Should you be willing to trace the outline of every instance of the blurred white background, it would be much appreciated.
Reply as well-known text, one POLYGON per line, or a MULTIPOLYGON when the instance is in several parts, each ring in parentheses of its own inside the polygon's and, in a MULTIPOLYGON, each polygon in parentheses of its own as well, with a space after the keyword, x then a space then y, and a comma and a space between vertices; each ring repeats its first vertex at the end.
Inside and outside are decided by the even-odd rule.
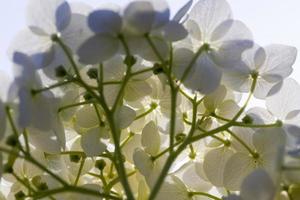
MULTIPOLYGON (((236 0, 228 0, 232 7, 235 19, 239 19, 245 23, 252 31, 256 42, 261 45, 266 45, 272 43, 279 43, 296 46, 300 50, 300 14, 299 10, 300 6, 300 1, 296 0, 236 0)), ((10 1, 1 1, 0 11, 1 15, 0 20, 0 25, 1 29, 0 34, 0 70, 10 71, 11 64, 6 55, 7 48, 14 35, 25 26, 25 15, 26 5, 28 0, 10 0, 10 1)), ((125 4, 130 0, 81 0, 96 7, 103 2, 113 2, 117 4, 125 4)), ((173 14, 188 0, 168 0, 173 14)), ((299 56, 296 63, 294 66, 294 70, 292 77, 299 81, 300 81, 300 60, 299 56)), ((71 2, 80 0, 68 0, 71 2)))

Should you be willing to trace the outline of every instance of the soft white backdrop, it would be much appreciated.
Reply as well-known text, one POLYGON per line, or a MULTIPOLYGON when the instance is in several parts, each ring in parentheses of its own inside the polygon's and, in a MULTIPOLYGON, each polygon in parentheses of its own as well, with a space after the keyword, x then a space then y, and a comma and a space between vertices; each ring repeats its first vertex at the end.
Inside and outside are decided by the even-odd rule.
MULTIPOLYGON (((281 43, 296 46, 300 51, 300 11, 299 13, 300 4, 300 0, 228 0, 232 7, 233 12, 236 19, 239 19, 246 23, 253 33, 255 40, 258 44, 264 45, 272 43, 281 43)), ((10 71, 11 64, 6 55, 6 50, 14 35, 25 26, 25 18, 24 20, 26 5, 28 0, 15 0, 5 1, 3 0, 0 4, 0 25, 1 29, 0 34, 0 70, 10 71)), ((98 5, 104 2, 113 2, 119 4, 125 4, 130 0, 81 0, 92 5, 98 5)), ((187 0, 168 0, 173 14, 174 14, 179 7, 184 4, 187 0)), ((294 67, 294 71, 292 77, 299 81, 300 81, 300 59, 299 56, 294 67)), ((69 0, 70 2, 75 0, 69 0)))

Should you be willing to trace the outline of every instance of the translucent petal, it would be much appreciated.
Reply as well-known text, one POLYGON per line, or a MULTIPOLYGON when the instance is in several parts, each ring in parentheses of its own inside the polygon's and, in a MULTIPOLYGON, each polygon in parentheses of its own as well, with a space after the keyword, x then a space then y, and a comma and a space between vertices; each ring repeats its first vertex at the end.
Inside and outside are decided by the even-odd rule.
POLYGON ((190 0, 182 6, 177 12, 174 16, 173 19, 175 21, 180 22, 184 21, 184 17, 188 14, 187 13, 191 7, 193 3, 193 0, 190 0))
POLYGON ((169 22, 170 15, 170 11, 168 3, 166 0, 161 0, 159 1, 155 0, 151 0, 151 2, 155 11, 155 15, 154 20, 152 27, 152 28, 156 29, 162 27, 169 22))
POLYGON ((224 35, 217 40, 212 41, 211 44, 216 50, 212 50, 212 55, 215 62, 220 66, 224 68, 232 68, 241 61, 241 56, 244 51, 252 47, 253 43, 252 39, 253 37, 251 32, 245 24, 240 21, 234 20, 229 20, 224 22, 219 26, 230 27, 229 29, 225 31, 224 35))
POLYGON ((244 181, 241 187, 241 194, 240 194, 243 200, 254 200, 252 199, 261 200, 273 200, 274 197, 276 192, 276 189, 274 184, 269 176, 264 170, 258 169, 249 175, 244 181))
POLYGON ((190 199, 187 189, 184 184, 180 179, 175 176, 171 176, 172 182, 164 182, 156 198, 158 200, 172 199, 173 200, 188 200, 190 199))
POLYGON ((73 14, 78 14, 87 16, 88 14, 92 12, 93 8, 89 5, 85 3, 81 2, 70 2, 70 4, 71 10, 73 14))
POLYGON ((224 173, 224 187, 229 190, 237 191, 240 187, 244 178, 250 174, 256 167, 256 165, 254 159, 246 152, 242 152, 244 153, 237 153, 230 157, 227 162, 225 166, 224 173))
POLYGON ((87 156, 98 156, 106 150, 106 145, 100 141, 100 138, 102 129, 94 128, 89 130, 81 136, 81 146, 87 156))
POLYGON ((79 14, 72 14, 72 18, 69 25, 62 31, 61 36, 61 37, 64 42, 71 50, 74 53, 74 55, 80 46, 82 44, 89 38, 92 36, 92 33, 87 26, 86 21, 87 20, 86 16, 79 14))
POLYGON ((290 78, 283 81, 282 86, 281 83, 280 83, 276 85, 272 88, 272 93, 267 97, 266 101, 266 105, 269 111, 281 120, 283 120, 287 117, 290 112, 300 109, 300 85, 293 79, 290 78))
POLYGON ((148 176, 149 176, 154 166, 153 162, 152 162, 150 157, 146 152, 139 148, 136 148, 133 154, 133 159, 135 166, 139 171, 142 174, 147 177, 148 176))
POLYGON ((29 130, 28 128, 29 136, 29 142, 33 145, 38 149, 45 152, 53 154, 59 154, 61 149, 60 142, 58 142, 58 139, 52 131, 48 131, 46 132, 44 131, 42 132, 36 129, 30 128, 29 130))
POLYGON ((20 31, 14 38, 8 49, 8 56, 12 59, 13 59, 14 53, 18 51, 18 52, 22 52, 29 56, 32 60, 36 68, 41 68, 45 67, 52 62, 54 52, 53 51, 53 44, 50 38, 51 37, 44 36, 40 36, 33 34, 30 30, 27 29, 20 31))
POLYGON ((292 66, 295 62, 297 55, 297 49, 294 47, 284 45, 275 44, 264 47, 267 56, 264 64, 261 68, 260 70, 262 75, 267 80, 271 82, 280 81, 285 78, 289 76, 292 72, 292 66))
POLYGON ((187 35, 188 33, 186 29, 180 24, 179 23, 174 21, 170 21, 165 27, 164 25, 163 31, 164 29, 164 34, 165 38, 171 41, 176 41, 184 39, 187 35))
POLYGON ((131 108, 127 106, 121 106, 118 110, 115 115, 115 120, 117 123, 119 128, 122 129, 127 128, 134 120, 136 116, 136 112, 131 108))
POLYGON ((194 73, 190 72, 189 76, 184 83, 188 88, 199 91, 199 92, 204 94, 208 94, 216 90, 218 87, 220 83, 222 74, 221 70, 216 66, 208 56, 204 54, 197 61, 197 62, 194 73))
POLYGON ((94 107, 89 105, 81 107, 79 110, 78 109, 75 116, 76 118, 76 125, 83 128, 90 128, 95 127, 99 125, 99 120, 97 116, 97 114, 94 107))
POLYGON ((113 8, 108 7, 110 8, 101 8, 98 10, 94 11, 89 15, 88 20, 88 24, 91 30, 96 33, 116 34, 118 34, 121 30, 122 25, 122 21, 121 17, 117 11, 115 10, 118 10, 113 8))
POLYGON ((224 21, 231 18, 231 10, 229 4, 224 0, 199 0, 193 7, 190 12, 190 18, 196 21, 203 35, 209 35, 213 32, 216 27, 224 21))
POLYGON ((155 21, 156 14, 154 10, 154 8, 151 2, 141 1, 134 1, 136 2, 132 2, 125 8, 124 13, 124 18, 125 28, 128 32, 139 35, 145 34, 150 32, 155 21))
POLYGON ((146 82, 144 81, 131 81, 127 86, 125 93, 125 94, 124 98, 129 101, 135 101, 140 99, 151 94, 152 90, 151 86, 146 82))
POLYGON ((184 170, 184 172, 182 176, 182 180, 186 186, 196 191, 209 191, 211 188, 212 187, 210 183, 202 179, 198 174, 197 169, 196 170, 197 165, 201 165, 201 163, 197 162, 195 163, 191 162, 184 170))
POLYGON ((86 64, 96 64, 106 60, 110 58, 116 54, 119 48, 119 42, 116 38, 109 35, 99 34, 90 38, 83 43, 79 48, 77 52, 79 59, 80 62, 86 64))
POLYGON ((222 187, 223 186, 224 176, 224 172, 225 166, 228 160, 233 154, 234 152, 228 148, 224 147, 220 147, 220 148, 213 149, 207 152, 204 158, 204 162, 203 165, 205 174, 209 181, 214 185, 218 187, 222 187))
POLYGON ((218 108, 216 112, 217 114, 217 115, 221 116, 227 119, 232 119, 240 109, 240 108, 236 102, 232 100, 228 100, 224 101, 218 108))
POLYGON ((215 110, 223 101, 226 95, 227 91, 225 86, 222 85, 218 87, 218 89, 208 95, 205 96, 203 101, 206 108, 210 111, 215 111, 215 110))
POLYGON ((49 35, 54 34, 61 31, 66 28, 70 21, 71 17, 71 10, 69 5, 66 1, 62 0, 30 0, 28 5, 27 12, 27 24, 31 30, 37 34, 41 35, 45 35, 45 34, 49 35))
POLYGON ((145 149, 145 153, 146 152, 151 155, 155 156, 158 152, 160 148, 160 136, 156 124, 152 121, 145 125, 145 126, 142 132, 142 136, 141 140, 142 144, 145 149))

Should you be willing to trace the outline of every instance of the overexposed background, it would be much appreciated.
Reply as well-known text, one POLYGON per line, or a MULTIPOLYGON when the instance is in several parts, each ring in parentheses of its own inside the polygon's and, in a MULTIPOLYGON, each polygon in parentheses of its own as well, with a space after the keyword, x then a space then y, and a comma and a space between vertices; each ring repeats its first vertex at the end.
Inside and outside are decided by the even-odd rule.
MULTIPOLYGON (((256 42, 261 45, 266 45, 272 43, 280 43, 294 46, 300 49, 300 14, 299 10, 300 6, 300 1, 298 0, 228 0, 232 7, 235 19, 238 19, 244 22, 252 31, 256 42)), ((11 63, 7 58, 6 51, 14 35, 25 26, 25 15, 27 0, 11 0, 9 1, 2 1, 0 4, 0 25, 1 29, 0 34, 0 70, 10 71, 11 63)), ((96 6, 104 2, 113 2, 117 4, 125 4, 130 0, 81 0, 84 2, 96 6)), ((168 0, 173 14, 188 0, 168 0)), ((300 82, 300 60, 299 56, 296 63, 294 66, 294 72, 291 76, 300 82)), ((68 0, 71 2, 80 0, 68 0)))

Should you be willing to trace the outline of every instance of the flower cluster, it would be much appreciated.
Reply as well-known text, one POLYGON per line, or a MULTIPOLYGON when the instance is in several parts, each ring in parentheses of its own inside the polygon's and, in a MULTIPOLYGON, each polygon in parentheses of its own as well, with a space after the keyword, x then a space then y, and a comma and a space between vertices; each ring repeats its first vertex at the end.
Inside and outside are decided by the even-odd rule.
POLYGON ((225 200, 294 200, 300 198, 300 85, 290 77, 297 54, 295 47, 279 44, 273 44, 263 47, 253 42, 252 33, 243 22, 233 18, 229 4, 224 0, 208 0, 188 1, 171 19, 169 7, 164 0, 138 0, 130 2, 123 8, 113 4, 105 4, 95 9, 83 3, 69 3, 64 0, 29 0, 27 15, 27 26, 16 35, 7 53, 13 64, 13 78, 1 72, 0 103, 0 175, 7 191, 0 195, 0 199, 25 199, 80 200, 84 199, 147 200, 200 200, 204 199, 225 200), (250 107, 253 98, 265 101, 265 107, 250 107))

